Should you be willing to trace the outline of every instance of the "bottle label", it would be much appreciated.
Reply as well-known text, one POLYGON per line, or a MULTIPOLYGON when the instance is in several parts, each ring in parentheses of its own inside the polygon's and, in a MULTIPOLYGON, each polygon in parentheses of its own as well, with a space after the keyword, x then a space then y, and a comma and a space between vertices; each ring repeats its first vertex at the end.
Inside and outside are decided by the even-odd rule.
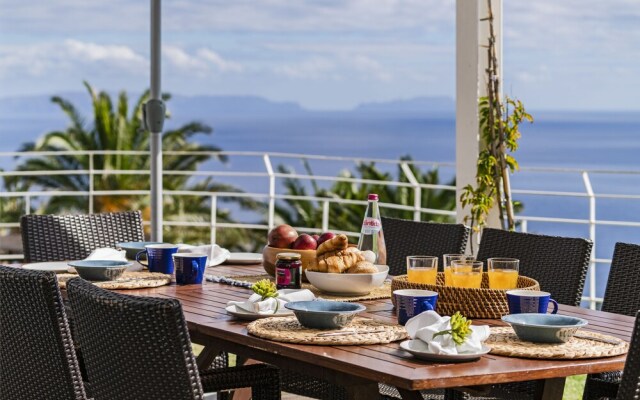
POLYGON ((360 231, 364 234, 371 234, 378 233, 381 229, 381 224, 380 220, 375 218, 369 217, 365 217, 365 218, 362 225, 362 231, 360 231))

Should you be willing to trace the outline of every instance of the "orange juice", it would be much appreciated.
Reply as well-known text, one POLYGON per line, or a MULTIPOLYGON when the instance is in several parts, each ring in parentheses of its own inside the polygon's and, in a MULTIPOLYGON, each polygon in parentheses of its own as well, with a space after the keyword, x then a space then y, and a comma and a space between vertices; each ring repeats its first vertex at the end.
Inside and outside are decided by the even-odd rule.
MULTIPOLYGON (((445 286, 454 286, 452 275, 453 267, 444 267, 445 286)), ((472 266, 470 265, 468 266, 456 266, 456 271, 459 272, 463 272, 467 273, 472 272, 472 266)))
POLYGON ((488 271, 489 285, 490 289, 513 289, 517 288, 518 271, 514 270, 501 270, 493 269, 488 271))
POLYGON ((469 271, 460 271, 460 269, 457 269, 451 273, 452 280, 453 286, 457 287, 472 288, 480 288, 482 280, 482 272, 473 272, 469 266, 469 271))
POLYGON ((407 272, 408 274, 408 281, 412 283, 432 284, 434 285, 436 284, 437 268, 408 268, 407 272))

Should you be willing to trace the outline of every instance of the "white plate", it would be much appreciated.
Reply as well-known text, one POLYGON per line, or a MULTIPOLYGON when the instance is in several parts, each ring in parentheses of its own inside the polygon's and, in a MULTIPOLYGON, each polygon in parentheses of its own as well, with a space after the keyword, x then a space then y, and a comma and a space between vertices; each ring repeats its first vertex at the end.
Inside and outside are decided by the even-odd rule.
POLYGON ((55 262, 42 262, 25 264, 21 267, 27 270, 48 271, 52 271, 58 273, 67 273, 70 267, 68 263, 72 261, 59 261, 55 262))
POLYGON ((227 313, 241 319, 250 320, 254 320, 263 318, 274 317, 281 317, 293 315, 293 311, 286 309, 282 309, 278 310, 275 314, 262 314, 252 313, 245 310, 239 308, 235 305, 231 305, 226 307, 227 313))
POLYGON ((430 361, 455 363, 458 362, 465 362, 479 359, 482 355, 487 354, 491 350, 488 346, 482 345, 482 349, 480 352, 471 354, 434 354, 428 351, 427 344, 420 340, 408 340, 400 343, 400 347, 404 350, 410 353, 417 358, 430 361))
POLYGON ((225 264, 239 264, 241 265, 258 264, 262 263, 262 254, 258 253, 236 252, 237 253, 232 252, 228 258, 226 259, 225 264))

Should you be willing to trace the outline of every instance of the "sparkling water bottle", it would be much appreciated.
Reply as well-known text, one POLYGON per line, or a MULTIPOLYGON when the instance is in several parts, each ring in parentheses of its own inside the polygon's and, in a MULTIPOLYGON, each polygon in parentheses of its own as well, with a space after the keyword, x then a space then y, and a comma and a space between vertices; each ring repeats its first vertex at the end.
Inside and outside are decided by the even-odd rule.
POLYGON ((361 232, 358 243, 358 249, 363 252, 366 259, 376 264, 386 264, 386 250, 378 203, 378 194, 368 194, 368 203, 363 222, 361 232))

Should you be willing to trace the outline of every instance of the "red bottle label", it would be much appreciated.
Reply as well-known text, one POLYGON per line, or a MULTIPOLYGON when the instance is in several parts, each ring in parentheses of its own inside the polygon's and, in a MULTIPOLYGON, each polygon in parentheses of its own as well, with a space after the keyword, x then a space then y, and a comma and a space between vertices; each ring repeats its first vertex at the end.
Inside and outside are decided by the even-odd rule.
POLYGON ((362 233, 367 234, 371 234, 379 232, 381 229, 381 224, 380 220, 375 218, 369 217, 365 217, 362 226, 362 233))

